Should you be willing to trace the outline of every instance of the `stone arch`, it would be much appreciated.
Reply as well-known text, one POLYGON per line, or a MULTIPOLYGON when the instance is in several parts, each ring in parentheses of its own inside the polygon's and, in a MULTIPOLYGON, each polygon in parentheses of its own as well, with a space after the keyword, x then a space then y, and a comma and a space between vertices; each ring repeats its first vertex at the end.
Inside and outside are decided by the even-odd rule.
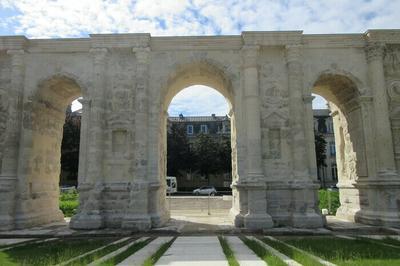
POLYGON ((193 85, 203 85, 211 87, 223 95, 229 104, 230 110, 229 114, 231 119, 231 137, 232 159, 232 179, 237 178, 237 147, 236 132, 235 105, 235 89, 237 77, 231 71, 228 67, 214 60, 208 59, 194 59, 192 58, 182 62, 176 63, 172 66, 172 70, 162 84, 166 84, 161 89, 161 112, 160 116, 161 120, 161 128, 159 154, 160 156, 159 161, 161 176, 166 175, 166 146, 167 110, 174 96, 182 90, 193 85))
POLYGON ((165 81, 161 83, 166 85, 162 87, 161 98, 164 104, 163 105, 163 111, 169 105, 172 99, 178 92, 186 87, 199 84, 211 87, 218 91, 228 100, 229 104, 233 105, 235 92, 233 83, 236 79, 236 77, 229 68, 229 67, 215 60, 209 59, 196 59, 190 58, 190 59, 173 64, 172 68, 173 70, 165 77, 165 81))
POLYGON ((359 193, 357 186, 359 181, 368 177, 368 170, 366 141, 365 134, 365 122, 363 112, 365 112, 362 97, 366 94, 366 90, 360 80, 348 72, 335 70, 328 70, 320 73, 311 86, 312 92, 322 96, 328 101, 329 106, 333 119, 335 139, 336 155, 338 179, 338 186, 340 190, 340 199, 341 205, 337 212, 337 216, 350 220, 355 221, 357 213, 362 209, 359 193))
POLYGON ((19 184, 21 192, 24 196, 22 200, 18 202, 19 206, 15 223, 17 228, 42 224, 63 220, 63 215, 58 206, 61 147, 63 128, 65 121, 65 114, 67 106, 75 99, 82 95, 83 90, 76 80, 69 75, 60 74, 56 74, 47 78, 39 80, 33 94, 24 105, 23 125, 24 129, 23 134, 23 140, 26 147, 23 156, 25 157, 22 168, 27 170, 20 177, 19 184))

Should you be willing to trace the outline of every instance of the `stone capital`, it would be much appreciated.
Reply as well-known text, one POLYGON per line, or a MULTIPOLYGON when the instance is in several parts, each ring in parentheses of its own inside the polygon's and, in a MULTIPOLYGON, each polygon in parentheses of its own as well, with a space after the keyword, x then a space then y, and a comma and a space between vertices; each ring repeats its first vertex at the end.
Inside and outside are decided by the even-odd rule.
POLYGON ((253 68, 257 67, 257 62, 259 50, 259 46, 257 45, 244 45, 241 50, 242 56, 243 66, 246 68, 255 67, 253 68))
POLYGON ((382 43, 370 43, 365 47, 366 57, 368 62, 369 62, 377 60, 383 60, 385 45, 382 43))

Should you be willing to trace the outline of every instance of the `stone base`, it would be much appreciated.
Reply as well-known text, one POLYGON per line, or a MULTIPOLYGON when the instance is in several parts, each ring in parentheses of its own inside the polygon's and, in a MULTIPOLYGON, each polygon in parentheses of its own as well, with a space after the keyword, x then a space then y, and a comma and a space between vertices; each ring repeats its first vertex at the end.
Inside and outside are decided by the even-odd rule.
POLYGON ((146 215, 131 215, 133 216, 127 215, 129 216, 125 216, 121 226, 124 229, 128 229, 137 232, 143 231, 147 231, 151 229, 152 224, 150 216, 146 215))
POLYGON ((53 210, 55 211, 43 212, 30 212, 26 214, 22 213, 23 214, 16 214, 14 224, 14 228, 17 229, 23 229, 41 225, 43 225, 55 222, 64 222, 64 217, 63 213, 59 210, 53 210))
POLYGON ((292 219, 292 226, 296 228, 322 228, 326 223, 326 222, 325 218, 320 215, 316 213, 312 213, 298 214, 294 213, 296 214, 292 214, 291 221, 292 219))
POLYGON ((355 216, 355 221, 359 223, 377 226, 391 227, 400 228, 400 215, 398 212, 392 213, 394 212, 381 212, 363 211, 359 211, 355 216))
POLYGON ((231 208, 229 212, 229 216, 234 226, 239 228, 242 227, 243 227, 244 222, 244 218, 242 214, 238 211, 233 208, 231 208))
POLYGON ((151 216, 151 227, 154 228, 161 227, 170 219, 170 215, 169 211, 165 211, 164 213, 160 214, 156 214, 151 216))
POLYGON ((103 220, 100 214, 92 214, 78 213, 71 218, 70 224, 70 228, 75 229, 87 229, 85 230, 92 229, 99 229, 103 227, 103 220))
POLYGON ((355 210, 353 209, 347 208, 344 206, 340 206, 337 210, 336 214, 335 216, 340 219, 341 219, 355 223, 356 221, 355 216, 356 218, 356 213, 360 211, 359 210, 355 210))
POLYGON ((274 225, 271 216, 265 213, 266 214, 248 214, 244 216, 244 226, 246 229, 255 230, 259 230, 266 229, 274 227, 274 225))

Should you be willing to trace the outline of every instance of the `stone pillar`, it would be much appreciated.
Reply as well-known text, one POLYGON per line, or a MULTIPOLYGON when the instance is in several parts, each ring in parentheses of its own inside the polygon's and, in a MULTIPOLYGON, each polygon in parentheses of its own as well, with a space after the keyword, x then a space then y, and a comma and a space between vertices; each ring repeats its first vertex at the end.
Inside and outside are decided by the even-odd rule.
POLYGON ((132 49, 136 56, 136 87, 135 134, 135 175, 130 188, 130 197, 128 206, 122 222, 122 227, 128 229, 141 231, 151 229, 151 218, 148 213, 149 205, 149 198, 148 194, 150 187, 150 182, 148 179, 148 141, 149 127, 148 123, 149 119, 148 115, 149 111, 148 100, 148 80, 150 49, 148 46, 139 46, 132 49), (140 208, 136 207, 140 204, 140 208))
POLYGON ((87 134, 88 145, 84 152, 86 155, 86 160, 84 160, 85 167, 79 172, 81 175, 84 170, 85 176, 80 176, 80 181, 84 181, 79 184, 80 200, 80 205, 77 215, 73 216, 71 220, 70 226, 75 229, 95 229, 103 227, 104 224, 101 212, 101 204, 102 192, 104 188, 103 177, 104 128, 105 118, 104 120, 105 106, 106 73, 107 63, 106 61, 108 52, 106 48, 93 48, 89 51, 93 59, 93 74, 92 79, 93 85, 90 90, 90 94, 92 98, 91 103, 86 105, 86 108, 90 106, 90 110, 86 110, 88 114, 84 118, 90 117, 88 122, 89 128, 80 133, 87 134))
POLYGON ((312 117, 311 101, 309 99, 306 107, 303 97, 303 75, 301 51, 301 45, 286 45, 286 56, 288 76, 289 97, 290 119, 291 132, 292 134, 290 143, 292 154, 292 167, 293 179, 290 187, 292 195, 291 196, 292 201, 291 220, 292 226, 304 228, 323 227, 323 220, 318 207, 318 195, 319 183, 312 179, 312 171, 317 167, 310 167, 314 164, 310 162, 311 158, 307 153, 314 153, 314 149, 310 151, 312 145, 310 137, 311 132, 308 136, 308 140, 304 129, 312 130, 313 126, 311 127, 310 121, 305 120, 305 117, 312 117))
POLYGON ((8 114, 6 126, 4 149, 1 171, 0 178, 0 230, 8 230, 14 228, 15 198, 17 196, 18 168, 19 152, 21 131, 22 119, 22 107, 24 87, 24 77, 25 71, 24 56, 25 52, 22 50, 8 50, 7 54, 11 56, 11 85, 8 92, 8 114))
POLYGON ((305 180, 309 179, 308 162, 306 139, 304 129, 305 122, 304 117, 305 113, 303 97, 303 75, 301 57, 301 45, 286 45, 286 56, 288 76, 289 96, 290 116, 290 120, 292 136, 291 144, 292 150, 292 154, 293 174, 296 181, 305 180))
POLYGON ((91 101, 87 99, 80 99, 78 100, 82 105, 81 126, 80 133, 80 140, 79 155, 78 178, 78 185, 82 183, 85 183, 87 178, 87 154, 88 144, 87 146, 88 140, 88 124, 90 120, 90 105, 91 101))
POLYGON ((244 79, 244 101, 246 128, 246 141, 247 153, 246 176, 244 181, 239 181, 238 188, 247 190, 248 200, 248 212, 244 217, 244 224, 245 228, 254 229, 272 228, 273 224, 271 216, 267 213, 266 184, 262 166, 261 141, 261 129, 260 122, 261 116, 260 112, 259 91, 259 85, 257 61, 259 46, 246 46, 242 47, 242 52, 244 79))
POLYGON ((314 119, 312 106, 312 102, 315 97, 313 96, 304 96, 303 99, 305 104, 306 104, 305 108, 306 114, 306 135, 308 151, 308 158, 310 174, 310 177, 314 179, 315 180, 317 180, 317 168, 316 161, 315 146, 314 125, 314 119))
POLYGON ((378 166, 378 175, 384 177, 388 177, 397 175, 394 157, 393 142, 389 117, 388 100, 386 89, 383 64, 384 45, 377 43, 370 43, 366 48, 366 53, 368 65, 368 72, 369 82, 373 92, 375 117, 375 137, 378 166))

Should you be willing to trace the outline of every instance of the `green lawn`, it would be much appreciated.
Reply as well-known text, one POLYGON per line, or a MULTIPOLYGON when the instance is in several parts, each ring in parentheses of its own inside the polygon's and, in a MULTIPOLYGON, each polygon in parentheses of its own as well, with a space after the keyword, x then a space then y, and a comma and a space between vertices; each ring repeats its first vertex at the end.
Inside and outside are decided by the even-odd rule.
POLYGON ((290 244, 338 265, 365 266, 396 266, 400 265, 400 249, 381 245, 367 240, 359 239, 354 240, 325 236, 323 237, 285 237, 280 239, 290 244))
POLYGON ((228 261, 229 265, 230 266, 239 266, 239 264, 234 255, 234 253, 229 246, 229 245, 226 240, 223 236, 219 236, 218 238, 224 253, 228 261))
POLYGON ((272 254, 254 240, 246 238, 247 237, 240 237, 241 240, 259 257, 267 263, 267 265, 276 266, 286 266, 286 264, 280 259, 272 254))
POLYGON ((268 245, 272 247, 282 253, 296 261, 304 265, 311 266, 322 266, 322 264, 315 260, 313 258, 302 252, 292 248, 288 246, 283 243, 267 238, 263 238, 262 241, 263 241, 268 245))
POLYGON ((5 251, 0 251, 0 265, 4 266, 7 265, 39 265, 37 266, 53 265, 65 261, 94 249, 101 247, 116 240, 116 238, 103 238, 99 239, 95 238, 86 238, 82 239, 71 239, 57 240, 49 242, 35 243, 28 244, 20 247, 15 247, 5 251))

